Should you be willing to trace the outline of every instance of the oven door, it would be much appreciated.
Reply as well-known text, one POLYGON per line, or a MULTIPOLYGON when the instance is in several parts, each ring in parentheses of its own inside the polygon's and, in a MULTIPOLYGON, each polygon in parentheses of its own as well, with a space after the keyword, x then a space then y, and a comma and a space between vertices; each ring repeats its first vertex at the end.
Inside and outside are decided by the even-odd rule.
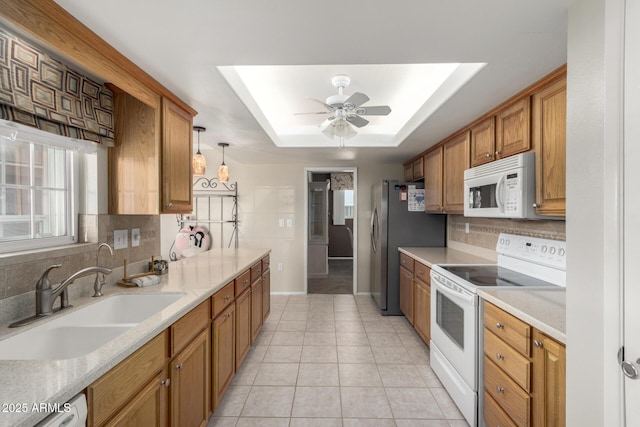
POLYGON ((431 303, 431 339, 449 363, 474 392, 478 389, 477 373, 478 359, 478 298, 476 294, 458 285, 432 270, 431 275, 432 294, 431 303))

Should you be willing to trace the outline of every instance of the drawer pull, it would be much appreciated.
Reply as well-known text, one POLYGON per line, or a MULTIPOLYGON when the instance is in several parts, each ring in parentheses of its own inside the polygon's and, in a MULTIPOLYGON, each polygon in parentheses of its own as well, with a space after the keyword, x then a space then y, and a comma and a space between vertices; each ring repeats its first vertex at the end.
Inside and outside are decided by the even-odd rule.
POLYGON ((227 313, 225 316, 228 318, 230 318, 232 314, 233 313, 227 313))
POLYGON ((180 371, 183 370, 184 367, 183 364, 178 364, 177 366, 176 364, 176 369, 180 371))
POLYGON ((504 360, 504 356, 501 353, 497 353, 496 355, 496 359, 499 360, 504 360))
POLYGON ((533 343, 536 348, 543 348, 543 342, 536 340, 534 340, 533 343))
POLYGON ((165 387, 169 387, 170 386, 170 382, 171 382, 169 378, 167 378, 167 379, 160 382, 161 385, 165 387))
POLYGON ((503 394, 504 392, 504 388, 499 386, 497 386, 496 389, 497 392, 503 394))
POLYGON ((228 295, 227 294, 224 298, 225 301, 230 299, 230 296, 228 295))
POLYGON ((495 326, 496 326, 497 329, 504 329, 504 324, 499 322, 497 322, 495 326))

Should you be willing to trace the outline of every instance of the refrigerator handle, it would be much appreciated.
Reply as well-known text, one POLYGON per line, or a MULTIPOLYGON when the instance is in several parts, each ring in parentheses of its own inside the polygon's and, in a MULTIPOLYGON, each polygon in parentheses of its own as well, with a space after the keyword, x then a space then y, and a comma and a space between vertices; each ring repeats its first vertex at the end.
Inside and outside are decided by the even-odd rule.
POLYGON ((373 252, 376 253, 377 251, 377 237, 379 226, 378 222, 378 218, 377 207, 374 207, 371 218, 370 233, 371 237, 371 241, 373 252))

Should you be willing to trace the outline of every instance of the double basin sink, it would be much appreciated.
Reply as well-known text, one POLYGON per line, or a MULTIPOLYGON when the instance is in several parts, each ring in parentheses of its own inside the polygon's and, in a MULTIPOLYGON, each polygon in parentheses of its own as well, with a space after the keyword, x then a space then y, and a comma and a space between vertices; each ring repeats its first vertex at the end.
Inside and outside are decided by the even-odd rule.
POLYGON ((184 293, 165 293, 163 294, 124 294, 107 297, 100 301, 67 314, 58 313, 52 316, 50 320, 11 337, 0 341, 0 360, 59 360, 76 358, 92 352, 124 333, 183 297, 184 293))

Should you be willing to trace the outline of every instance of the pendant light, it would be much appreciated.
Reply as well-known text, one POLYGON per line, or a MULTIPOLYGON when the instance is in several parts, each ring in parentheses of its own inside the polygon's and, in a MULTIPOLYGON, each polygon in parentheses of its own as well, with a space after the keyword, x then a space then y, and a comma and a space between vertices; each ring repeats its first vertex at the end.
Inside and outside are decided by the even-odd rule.
POLYGON ((193 157, 192 163, 193 171, 194 176, 204 176, 206 169, 206 161, 205 157, 201 154, 200 149, 200 132, 206 131, 206 128, 199 126, 194 126, 193 130, 197 131, 198 135, 198 139, 197 152, 193 157))
POLYGON ((224 148, 229 146, 229 144, 227 143, 221 142, 217 144, 219 145, 218 146, 222 147, 222 155, 223 153, 222 164, 219 166, 218 171, 218 181, 221 182, 228 182, 229 180, 229 171, 224 161, 224 148))

